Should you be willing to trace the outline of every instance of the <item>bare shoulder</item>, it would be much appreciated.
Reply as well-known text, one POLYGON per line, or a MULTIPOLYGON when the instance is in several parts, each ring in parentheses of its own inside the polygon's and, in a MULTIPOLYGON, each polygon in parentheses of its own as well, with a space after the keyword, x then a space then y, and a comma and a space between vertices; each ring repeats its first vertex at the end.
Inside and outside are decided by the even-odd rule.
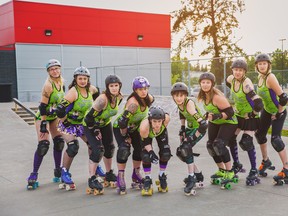
POLYGON ((245 93, 249 93, 249 92, 254 90, 254 86, 251 80, 249 79, 251 78, 246 78, 243 83, 243 89, 245 93))
POLYGON ((106 96, 105 94, 101 94, 95 101, 93 105, 93 108, 94 106, 95 110, 100 111, 104 109, 107 105, 107 101, 108 101, 106 96))
POLYGON ((98 90, 94 85, 90 85, 89 90, 92 94, 94 94, 98 92, 98 90))
POLYGON ((228 83, 232 83, 232 81, 234 77, 233 75, 229 75, 226 80, 228 83))

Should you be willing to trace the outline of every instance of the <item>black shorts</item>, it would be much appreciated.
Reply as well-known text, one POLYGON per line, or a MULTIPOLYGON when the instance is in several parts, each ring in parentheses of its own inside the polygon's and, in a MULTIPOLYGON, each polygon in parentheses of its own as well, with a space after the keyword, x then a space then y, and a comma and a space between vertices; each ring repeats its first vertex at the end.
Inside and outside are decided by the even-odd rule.
POLYGON ((259 129, 260 123, 260 119, 258 118, 251 118, 247 119, 237 116, 238 124, 238 128, 242 129, 240 130, 249 131, 255 131, 259 129))

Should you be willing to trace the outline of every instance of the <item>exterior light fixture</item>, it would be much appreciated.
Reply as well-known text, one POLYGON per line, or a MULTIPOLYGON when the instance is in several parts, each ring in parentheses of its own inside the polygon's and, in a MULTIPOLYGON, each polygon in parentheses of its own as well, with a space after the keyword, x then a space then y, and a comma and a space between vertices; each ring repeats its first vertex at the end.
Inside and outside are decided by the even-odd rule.
POLYGON ((44 34, 45 32, 45 36, 52 36, 52 30, 48 29, 45 29, 44 34))
POLYGON ((137 39, 138 41, 142 41, 144 37, 143 35, 137 35, 137 39))

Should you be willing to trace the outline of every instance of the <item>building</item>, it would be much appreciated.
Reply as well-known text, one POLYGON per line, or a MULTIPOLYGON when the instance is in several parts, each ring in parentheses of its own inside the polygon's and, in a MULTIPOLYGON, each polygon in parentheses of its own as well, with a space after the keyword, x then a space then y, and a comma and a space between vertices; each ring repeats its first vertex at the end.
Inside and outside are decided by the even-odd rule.
POLYGON ((170 62, 171 35, 170 26, 170 15, 122 11, 63 5, 13 0, 0 6, 0 98, 8 91, 1 91, 1 85, 5 87, 11 85, 11 97, 16 97, 21 101, 39 101, 43 84, 47 76, 45 68, 48 59, 57 58, 62 64, 62 72, 67 86, 72 80, 73 70, 81 64, 90 68, 92 84, 97 85, 100 89, 104 89, 104 80, 107 75, 115 73, 121 77, 123 82, 123 92, 127 94, 131 92, 131 83, 133 78, 138 75, 143 75, 150 81, 152 94, 169 94, 171 84, 170 80, 171 68, 169 64, 159 69, 159 62, 170 62), (146 63, 158 63, 152 66, 146 63), (121 67, 107 67, 121 65, 121 67))

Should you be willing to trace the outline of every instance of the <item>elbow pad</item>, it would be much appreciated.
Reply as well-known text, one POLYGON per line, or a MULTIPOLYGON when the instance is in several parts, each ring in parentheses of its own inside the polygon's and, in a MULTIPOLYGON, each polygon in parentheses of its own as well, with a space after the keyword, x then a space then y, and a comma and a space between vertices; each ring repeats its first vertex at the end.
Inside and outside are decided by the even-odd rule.
POLYGON ((254 90, 250 91, 248 94, 247 92, 247 96, 251 99, 255 96, 256 96, 256 94, 254 90))
POLYGON ((257 112, 260 112, 263 108, 264 106, 261 98, 256 98, 254 101, 254 105, 253 110, 257 112))
POLYGON ((40 113, 41 116, 47 115, 47 110, 46 112, 47 104, 43 103, 40 103, 39 108, 38 106, 40 113))
POLYGON ((94 118, 94 113, 98 111, 95 111, 92 107, 90 110, 86 115, 84 119, 85 122, 88 127, 93 127, 95 123, 94 118))
POLYGON ((208 127, 208 125, 206 121, 207 120, 202 120, 199 122, 199 126, 198 131, 202 134, 204 134, 206 131, 208 127))
POLYGON ((128 123, 129 119, 129 118, 131 115, 131 113, 127 110, 125 110, 121 117, 120 117, 118 121, 118 126, 119 124, 120 129, 124 129, 127 128, 128 123))
POLYGON ((234 111, 232 107, 232 106, 229 107, 221 111, 222 112, 223 112, 227 115, 227 119, 233 118, 231 117, 234 115, 234 111))
POLYGON ((286 93, 282 93, 279 97, 279 103, 281 106, 285 106, 287 104, 288 98, 287 94, 286 93))
POLYGON ((182 119, 186 119, 183 114, 179 111, 179 115, 180 121, 182 119))
POLYGON ((141 139, 142 143, 142 147, 144 147, 148 145, 152 144, 152 138, 146 137, 148 138, 143 138, 141 139))
POLYGON ((69 101, 63 98, 61 102, 58 105, 56 109, 56 113, 57 117, 62 118, 64 118, 66 115, 66 107, 68 107, 70 103, 69 101))

